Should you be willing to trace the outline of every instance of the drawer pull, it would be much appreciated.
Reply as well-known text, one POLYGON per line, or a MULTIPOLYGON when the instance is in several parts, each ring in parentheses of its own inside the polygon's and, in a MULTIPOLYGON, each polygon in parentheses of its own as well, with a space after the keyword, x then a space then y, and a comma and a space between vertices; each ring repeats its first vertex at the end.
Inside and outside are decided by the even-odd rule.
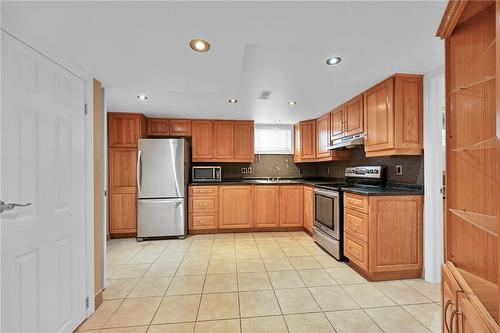
POLYGON ((451 333, 448 325, 447 316, 447 311, 450 304, 451 306, 452 302, 450 299, 448 299, 445 306, 444 311, 444 322, 446 330, 449 333, 451 333))

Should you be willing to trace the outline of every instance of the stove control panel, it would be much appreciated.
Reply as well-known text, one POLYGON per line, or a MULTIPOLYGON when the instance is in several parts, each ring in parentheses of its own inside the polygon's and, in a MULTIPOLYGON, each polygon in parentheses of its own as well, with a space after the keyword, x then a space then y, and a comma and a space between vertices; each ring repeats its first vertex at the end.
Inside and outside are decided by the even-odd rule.
POLYGON ((384 167, 382 166, 359 166, 357 167, 350 167, 346 168, 345 172, 345 176, 347 177, 366 178, 370 178, 381 179, 384 167))

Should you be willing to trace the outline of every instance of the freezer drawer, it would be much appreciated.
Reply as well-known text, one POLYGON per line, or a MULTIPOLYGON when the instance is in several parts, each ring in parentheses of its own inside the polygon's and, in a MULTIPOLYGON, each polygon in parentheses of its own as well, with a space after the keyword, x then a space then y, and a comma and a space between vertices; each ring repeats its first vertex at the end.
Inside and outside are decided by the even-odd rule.
POLYGON ((170 199, 142 199, 138 200, 138 223, 137 238, 157 237, 178 236, 186 236, 186 221, 185 198, 172 198, 170 199))

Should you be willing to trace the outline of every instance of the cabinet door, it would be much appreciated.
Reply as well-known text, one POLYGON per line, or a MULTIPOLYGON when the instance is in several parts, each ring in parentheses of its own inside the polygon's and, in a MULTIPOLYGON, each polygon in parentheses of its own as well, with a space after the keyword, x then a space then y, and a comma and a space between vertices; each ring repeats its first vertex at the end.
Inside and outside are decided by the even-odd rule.
POLYGON ((369 196, 369 211, 368 215, 369 221, 369 263, 370 271, 375 272, 385 272, 406 270, 411 271, 420 271, 422 267, 422 196, 369 196))
POLYGON ((294 160, 295 162, 299 162, 300 160, 301 144, 300 139, 300 124, 295 124, 294 127, 294 160))
POLYGON ((136 176, 137 149, 133 148, 109 148, 109 184, 110 192, 123 192, 123 188, 127 188, 130 190, 135 191, 136 185, 136 176))
POLYGON ((344 137, 344 109, 343 105, 339 107, 338 107, 331 112, 331 140, 335 140, 344 137))
POLYGON ((394 79, 392 78, 386 80, 365 92, 364 96, 365 110, 365 151, 374 151, 394 148, 394 118, 393 103, 394 79))
POLYGON ((300 122, 300 138, 301 142, 300 149, 300 155, 302 160, 315 159, 316 155, 316 147, 315 140, 316 142, 315 127, 316 123, 315 120, 313 120, 300 122))
POLYGON ((395 131, 395 144, 396 148, 405 149, 422 149, 423 145, 423 78, 418 76, 397 76, 395 79, 394 113, 395 131))
POLYGON ((363 122, 364 113, 363 112, 363 94, 356 97, 345 103, 344 110, 344 128, 346 136, 361 133, 364 131, 363 122))
POLYGON ((253 162, 254 160, 254 121, 234 121, 234 159, 237 161, 253 162))
POLYGON ((280 186, 280 227, 303 227, 303 217, 304 219, 303 210, 304 205, 303 194, 303 186, 288 185, 290 186, 280 186))
POLYGON ((492 332, 486 324, 478 310, 471 302, 464 293, 458 293, 458 308, 456 313, 454 313, 450 319, 451 325, 457 324, 459 333, 487 333, 492 332))
POLYGON ((173 136, 191 136, 192 133, 191 120, 187 119, 170 119, 170 135, 173 136))
POLYGON ((214 121, 214 153, 213 155, 214 159, 219 160, 234 159, 235 154, 234 145, 234 121, 214 121))
POLYGON ((304 223, 304 228, 311 232, 312 232, 313 226, 313 188, 308 186, 304 186, 304 209, 303 207, 304 214, 304 218, 303 225, 304 223))
POLYGON ((279 186, 255 186, 255 228, 272 227, 279 227, 279 186))
POLYGON ((249 186, 229 185, 227 186, 220 186, 219 191, 219 228, 224 229, 253 228, 254 206, 254 186, 249 186))
POLYGON ((213 122, 208 120, 192 120, 192 157, 193 161, 205 161, 213 159, 213 122))
POLYGON ((326 149, 330 144, 330 113, 324 115, 316 120, 316 158, 330 157, 331 155, 330 150, 326 149))
POLYGON ((137 147, 138 138, 146 136, 146 121, 144 116, 140 114, 122 113, 108 113, 108 143, 109 147, 137 147))
POLYGON ((170 122, 168 119, 158 118, 150 118, 148 119, 147 120, 147 135, 150 136, 168 136, 170 133, 170 122))
POLYGON ((441 307, 441 313, 442 327, 444 328, 444 332, 448 332, 452 330, 451 324, 453 325, 453 332, 457 332, 456 321, 451 323, 451 318, 453 313, 457 308, 457 299, 458 293, 461 289, 458 283, 454 277, 452 273, 445 263, 444 265, 443 263, 441 271, 442 273, 441 294, 442 298, 441 307))
POLYGON ((136 233, 137 225, 136 195, 135 193, 134 193, 111 193, 109 199, 110 208, 109 219, 109 229, 111 234, 131 234, 136 233))

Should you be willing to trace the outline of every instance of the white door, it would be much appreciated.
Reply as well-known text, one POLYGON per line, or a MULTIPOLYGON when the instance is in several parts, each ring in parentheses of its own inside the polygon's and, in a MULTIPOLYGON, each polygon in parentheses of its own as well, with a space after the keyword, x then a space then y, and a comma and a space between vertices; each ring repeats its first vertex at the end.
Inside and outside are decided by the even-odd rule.
POLYGON ((32 203, 27 207, 16 207, 0 214, 1 238, 1 332, 11 333, 22 332, 72 332, 86 317, 85 290, 85 168, 84 104, 85 88, 83 80, 2 31, 1 122, 1 178, 0 199, 7 203, 32 203))

